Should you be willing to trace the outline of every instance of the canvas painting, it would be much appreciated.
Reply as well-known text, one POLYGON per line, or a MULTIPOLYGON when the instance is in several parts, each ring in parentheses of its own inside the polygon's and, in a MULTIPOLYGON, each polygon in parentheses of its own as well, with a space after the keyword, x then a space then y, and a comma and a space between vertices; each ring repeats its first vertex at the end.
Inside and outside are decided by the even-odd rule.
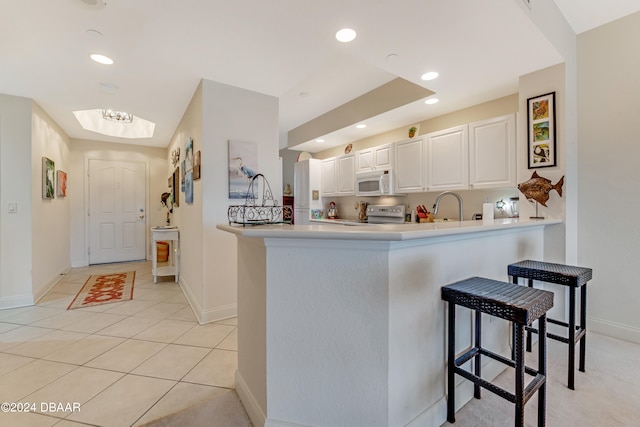
POLYGON ((191 137, 190 136, 185 144, 185 165, 184 165, 186 169, 185 172, 191 171, 193 167, 194 161, 193 145, 193 141, 191 137))
POLYGON ((239 141, 229 140, 228 146, 229 160, 228 159, 229 170, 228 174, 229 178, 229 199, 242 199, 251 198, 256 199, 258 189, 256 184, 249 192, 249 186, 252 179, 258 172, 258 147, 256 143, 239 141))
POLYGON ((54 182, 55 166, 54 162, 50 159, 43 157, 42 160, 42 197, 46 199, 54 199, 54 182))
POLYGON ((193 171, 190 171, 185 174, 185 202, 191 204, 193 203, 193 177, 192 175, 193 171))
POLYGON ((59 196, 66 197, 67 193, 67 173, 63 171, 59 170, 57 171, 56 188, 56 192, 57 196, 59 196))

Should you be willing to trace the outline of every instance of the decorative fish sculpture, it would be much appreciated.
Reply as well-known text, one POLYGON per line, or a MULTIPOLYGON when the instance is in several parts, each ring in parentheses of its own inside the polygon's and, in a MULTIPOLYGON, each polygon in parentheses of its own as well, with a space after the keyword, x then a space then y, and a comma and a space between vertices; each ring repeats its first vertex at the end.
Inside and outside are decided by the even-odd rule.
POLYGON ((541 177, 534 171, 530 179, 522 183, 518 184, 518 188, 528 200, 533 200, 546 207, 546 203, 549 199, 549 192, 552 190, 556 190, 558 194, 562 197, 562 187, 564 183, 564 175, 554 186, 551 180, 541 177))

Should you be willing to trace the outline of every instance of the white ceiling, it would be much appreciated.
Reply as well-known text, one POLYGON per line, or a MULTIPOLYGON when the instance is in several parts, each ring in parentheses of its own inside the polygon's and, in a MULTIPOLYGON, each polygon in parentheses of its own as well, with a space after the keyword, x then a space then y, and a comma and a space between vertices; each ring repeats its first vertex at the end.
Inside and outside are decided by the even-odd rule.
MULTIPOLYGON (((0 93, 32 98, 73 138, 166 147, 199 82, 203 78, 275 96, 280 100, 281 145, 286 143, 286 132, 399 76, 436 92, 441 102, 431 107, 419 102, 370 125, 368 133, 377 133, 516 92, 518 76, 561 62, 562 58, 530 22, 516 0, 469 1, 465 0, 396 0, 392 2, 372 2, 368 0, 232 0, 109 0, 103 9, 85 5, 98 0, 0 0, 0 93), (82 130, 71 111, 111 107, 157 123, 154 138, 134 140, 109 137, 82 130), (347 26, 357 30, 358 38, 350 44, 340 44, 333 38, 336 30, 347 26), (94 52, 106 54, 116 60, 113 66, 96 65, 87 56, 94 52), (440 79, 423 83, 419 75, 431 69, 440 72, 440 79), (118 87, 114 94, 103 91, 101 82, 118 87)), ((640 1, 555 0, 577 33, 640 10, 640 1)))

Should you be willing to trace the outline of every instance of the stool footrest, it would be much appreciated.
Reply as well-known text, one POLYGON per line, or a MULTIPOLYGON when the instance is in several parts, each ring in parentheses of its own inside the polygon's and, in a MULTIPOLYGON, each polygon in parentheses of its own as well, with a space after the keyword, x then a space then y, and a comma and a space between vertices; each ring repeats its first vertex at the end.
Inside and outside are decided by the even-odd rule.
MULTIPOLYGON (((483 388, 507 400, 512 403, 516 403, 516 395, 482 378, 477 376, 470 372, 456 366, 454 369, 455 373, 459 374, 466 379, 483 388)), ((526 403, 538 390, 546 381, 546 376, 541 374, 537 374, 526 386, 523 393, 523 403, 526 403)))
MULTIPOLYGON (((455 359, 455 367, 457 368, 464 364, 470 360, 479 353, 484 356, 487 356, 512 368, 516 367, 515 361, 511 359, 498 354, 484 348, 473 347, 462 355, 455 359)), ((524 368, 526 374, 534 376, 538 375, 538 371, 532 368, 525 365, 524 368)))

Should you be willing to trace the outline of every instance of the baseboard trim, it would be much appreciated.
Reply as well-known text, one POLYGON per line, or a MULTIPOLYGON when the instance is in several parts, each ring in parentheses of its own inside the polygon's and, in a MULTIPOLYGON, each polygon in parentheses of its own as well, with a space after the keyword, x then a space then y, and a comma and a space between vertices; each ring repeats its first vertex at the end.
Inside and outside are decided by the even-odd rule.
POLYGON ((640 329, 599 318, 593 317, 589 317, 587 323, 587 330, 615 338, 620 339, 638 344, 640 344, 640 329))
POLYGON ((0 309, 9 309, 35 305, 34 304, 34 300, 33 295, 25 294, 23 295, 4 297, 0 298, 0 309))
POLYGON ((191 291, 191 289, 181 276, 179 280, 179 284, 198 321, 201 325, 227 319, 237 317, 237 303, 205 309, 200 304, 196 297, 191 291))
POLYGON ((43 286, 38 289, 34 294, 34 301, 37 303, 71 270, 71 266, 66 266, 60 273, 50 280, 43 286))
POLYGON ((235 377, 235 383, 236 391, 251 421, 254 426, 266 426, 266 415, 254 397, 239 371, 236 370, 235 377))
POLYGON ((231 318, 237 317, 237 304, 231 304, 229 305, 216 307, 209 309, 205 310, 201 310, 200 320, 200 324, 204 324, 214 322, 231 318))

